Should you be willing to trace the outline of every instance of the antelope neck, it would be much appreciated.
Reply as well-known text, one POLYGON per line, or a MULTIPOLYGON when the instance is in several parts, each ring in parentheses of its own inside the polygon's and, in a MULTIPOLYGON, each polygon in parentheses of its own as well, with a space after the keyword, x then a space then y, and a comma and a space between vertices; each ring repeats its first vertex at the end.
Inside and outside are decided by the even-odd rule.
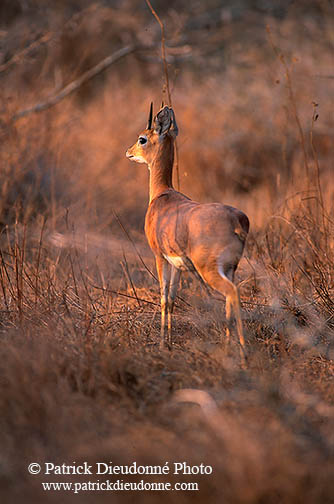
POLYGON ((157 155, 149 166, 150 176, 150 202, 156 197, 168 188, 173 188, 172 181, 172 173, 174 158, 174 148, 173 141, 170 137, 166 137, 162 142, 159 147, 157 155))

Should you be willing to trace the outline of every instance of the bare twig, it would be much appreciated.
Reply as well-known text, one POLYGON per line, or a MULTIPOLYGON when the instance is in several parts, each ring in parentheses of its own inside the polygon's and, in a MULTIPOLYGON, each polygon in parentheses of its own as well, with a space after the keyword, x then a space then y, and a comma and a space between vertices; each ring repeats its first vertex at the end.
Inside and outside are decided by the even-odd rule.
POLYGON ((23 49, 15 54, 7 61, 0 66, 0 73, 4 72, 9 68, 16 64, 21 62, 33 51, 34 51, 44 44, 48 44, 49 42, 53 42, 61 37, 66 30, 76 25, 85 17, 89 16, 89 11, 92 10, 92 7, 88 7, 73 15, 65 24, 60 31, 53 32, 49 32, 45 33, 29 44, 23 49))
POLYGON ((138 298, 134 284, 131 276, 130 271, 124 250, 123 251, 123 257, 124 261, 120 263, 122 264, 121 265, 125 274, 128 279, 135 297, 137 300, 139 307, 141 306, 140 301, 138 298))
POLYGON ((137 301, 137 302, 141 302, 153 305, 159 307, 160 307, 160 303, 155 303, 155 302, 133 296, 114 290, 100 286, 94 285, 93 283, 89 282, 91 286, 95 289, 100 290, 106 293, 116 294, 117 296, 121 296, 129 299, 133 299, 137 301))
MULTIPOLYGON (((169 106, 172 107, 172 101, 169 83, 168 69, 167 67, 165 45, 165 35, 164 26, 160 18, 154 9, 150 1, 151 0, 145 0, 152 13, 159 25, 161 30, 161 55, 164 69, 165 81, 165 86, 167 93, 169 106)), ((179 163, 178 147, 176 139, 175 142, 175 169, 177 177, 177 187, 179 191, 180 189, 179 163)))
POLYGON ((310 134, 310 143, 313 157, 316 169, 316 177, 317 187, 320 203, 322 218, 323 229, 323 233, 325 240, 325 244, 326 252, 328 252, 328 240, 329 232, 328 227, 326 224, 324 205, 324 201, 322 191, 320 179, 320 168, 318 156, 316 148, 314 144, 313 135, 314 125, 318 117, 317 109, 318 105, 317 103, 313 102, 313 110, 311 127, 310 134))
POLYGON ((109 66, 130 54, 143 47, 133 45, 129 45, 118 50, 101 61, 96 65, 84 73, 77 79, 73 81, 62 89, 59 93, 51 96, 45 101, 18 112, 12 117, 12 121, 16 121, 30 114, 45 111, 58 103, 66 97, 75 91, 86 82, 108 68, 109 66))
POLYGON ((114 209, 112 209, 113 214, 122 230, 133 247, 140 261, 148 273, 158 282, 157 278, 148 267, 144 261, 133 240, 124 226, 114 209))
POLYGON ((309 169, 308 158, 306 150, 306 145, 305 138, 301 123, 299 117, 296 104, 291 78, 290 71, 287 63, 284 56, 278 49, 274 43, 271 31, 269 26, 267 26, 267 31, 270 44, 273 50, 277 57, 284 67, 287 86, 289 92, 289 96, 294 116, 299 133, 303 153, 305 170, 306 171, 307 183, 309 183, 309 169))
MULTIPOLYGON (((7 312, 9 311, 9 307, 7 299, 6 288, 5 278, 2 270, 6 268, 3 257, 2 253, 0 250, 0 255, 2 262, 2 263, 0 266, 0 280, 6 308, 7 312)), ((6 273, 8 277, 8 273, 6 271, 6 273)))
MULTIPOLYGON (((79 295, 77 286, 76 277, 75 273, 74 268, 71 251, 70 249, 68 256, 71 268, 71 271, 74 284, 74 289, 77 299, 79 299, 79 295)), ((69 230, 69 226, 68 217, 69 211, 67 208, 65 219, 67 230, 69 230)))
POLYGON ((0 66, 0 74, 15 64, 19 62, 24 58, 31 52, 37 48, 41 45, 46 43, 50 41, 54 37, 53 33, 48 32, 40 37, 36 40, 31 43, 26 47, 22 50, 18 52, 11 58, 0 66))
POLYGON ((169 84, 169 80, 168 73, 166 58, 165 47, 165 35, 164 26, 160 18, 154 9, 150 1, 151 0, 146 0, 146 2, 152 13, 159 25, 161 30, 161 55, 163 63, 165 78, 165 85, 167 93, 169 106, 172 107, 172 102, 169 84))
POLYGON ((38 297, 39 288, 38 290, 39 273, 40 263, 42 246, 43 238, 43 234, 45 229, 47 218, 48 217, 44 217, 41 229, 39 243, 37 258, 36 270, 35 287, 35 306, 36 308, 38 297))

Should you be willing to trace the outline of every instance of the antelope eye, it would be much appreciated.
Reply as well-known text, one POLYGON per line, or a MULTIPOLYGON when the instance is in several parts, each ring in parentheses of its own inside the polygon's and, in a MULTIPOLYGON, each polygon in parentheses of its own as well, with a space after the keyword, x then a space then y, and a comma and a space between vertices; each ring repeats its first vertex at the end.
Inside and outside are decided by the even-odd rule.
POLYGON ((142 136, 138 139, 139 144, 143 145, 147 143, 147 138, 142 136))

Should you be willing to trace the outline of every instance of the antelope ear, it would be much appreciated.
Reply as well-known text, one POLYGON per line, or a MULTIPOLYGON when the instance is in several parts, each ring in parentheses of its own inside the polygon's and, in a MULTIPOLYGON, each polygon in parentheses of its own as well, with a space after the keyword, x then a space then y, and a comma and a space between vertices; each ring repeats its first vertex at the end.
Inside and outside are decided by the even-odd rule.
POLYGON ((178 127, 176 121, 175 114, 172 108, 170 108, 170 110, 172 121, 172 126, 170 130, 170 134, 173 136, 174 140, 178 134, 178 127))
POLYGON ((160 136, 158 137, 162 137, 167 134, 172 124, 172 118, 171 109, 167 106, 165 106, 158 112, 154 119, 154 128, 155 132, 160 136))

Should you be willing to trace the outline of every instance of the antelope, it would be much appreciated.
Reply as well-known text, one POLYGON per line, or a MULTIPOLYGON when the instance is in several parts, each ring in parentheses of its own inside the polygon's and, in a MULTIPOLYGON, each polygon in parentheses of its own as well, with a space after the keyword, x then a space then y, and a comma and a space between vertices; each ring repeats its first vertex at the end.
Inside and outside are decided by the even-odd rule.
POLYGON ((242 254, 249 229, 249 218, 238 209, 219 203, 197 203, 173 188, 172 179, 174 156, 174 140, 179 133, 173 109, 167 106, 162 107, 155 117, 152 125, 153 104, 151 104, 147 128, 139 134, 137 142, 126 151, 127 159, 148 165, 149 173, 149 204, 145 219, 145 234, 155 257, 161 292, 161 325, 160 348, 164 347, 166 338, 170 349, 172 342, 172 314, 180 277, 182 271, 191 271, 203 282, 226 297, 226 318, 227 324, 226 335, 229 342, 232 328, 232 310, 235 318, 240 347, 241 358, 244 364, 246 355, 238 289, 234 282, 234 275, 242 254))

